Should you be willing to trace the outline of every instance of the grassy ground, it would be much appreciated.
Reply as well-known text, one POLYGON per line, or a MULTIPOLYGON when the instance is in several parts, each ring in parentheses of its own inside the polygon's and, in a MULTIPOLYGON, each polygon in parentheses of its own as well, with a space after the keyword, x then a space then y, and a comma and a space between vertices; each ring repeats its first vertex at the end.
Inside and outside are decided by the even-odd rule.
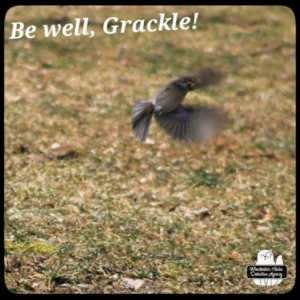
POLYGON ((14 7, 7 14, 5 24, 5 280, 8 290, 18 293, 284 293, 292 289, 295 281, 295 20, 292 12, 285 7, 14 7), (219 104, 230 112, 231 124, 213 141, 201 145, 187 144, 172 140, 153 121, 149 137, 154 143, 141 144, 133 139, 130 121, 131 108, 138 98, 147 99, 172 79, 191 71, 196 67, 208 67, 226 72, 228 76, 220 85, 188 94, 186 103, 200 103, 219 104), (176 11, 181 18, 199 12, 197 30, 133 33, 129 27, 124 34, 105 35, 102 29, 103 21, 113 16, 122 20, 157 19, 160 12, 169 16, 176 11), (272 249, 275 257, 282 254, 284 263, 288 268, 288 277, 279 286, 259 287, 246 277, 246 265, 255 263, 258 249, 272 249), (84 17, 89 17, 88 29, 95 31, 95 37, 73 36, 43 37, 42 24, 65 24, 84 17), (12 21, 37 26, 36 38, 10 39, 12 21), (124 278, 141 279, 142 286, 136 290, 125 285, 124 278))

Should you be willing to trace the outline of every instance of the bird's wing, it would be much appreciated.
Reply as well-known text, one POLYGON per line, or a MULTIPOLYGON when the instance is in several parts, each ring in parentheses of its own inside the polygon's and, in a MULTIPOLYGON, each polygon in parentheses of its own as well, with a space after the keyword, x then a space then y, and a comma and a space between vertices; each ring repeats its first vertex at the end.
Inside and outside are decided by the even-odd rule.
POLYGON ((219 83, 223 78, 224 76, 224 74, 220 72, 214 71, 210 69, 202 69, 189 76, 185 76, 188 78, 192 78, 193 85, 192 85, 191 89, 193 90, 206 87, 212 85, 219 83))
POLYGON ((169 134, 174 138, 187 141, 197 142, 201 142, 206 141, 210 139, 216 135, 218 131, 222 128, 225 123, 227 119, 227 113, 219 108, 215 107, 204 106, 195 108, 184 107, 180 105, 178 108, 171 112, 159 115, 156 114, 155 117, 159 125, 169 134))

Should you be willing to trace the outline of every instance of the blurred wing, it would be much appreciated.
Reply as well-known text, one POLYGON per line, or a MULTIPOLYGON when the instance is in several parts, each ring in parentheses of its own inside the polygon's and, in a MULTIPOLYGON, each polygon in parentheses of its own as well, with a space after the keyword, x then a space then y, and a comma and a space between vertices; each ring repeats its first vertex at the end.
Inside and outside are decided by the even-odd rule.
POLYGON ((191 90, 193 90, 207 87, 218 83, 223 79, 225 75, 223 73, 211 70, 212 69, 202 69, 192 74, 185 76, 179 78, 169 83, 170 84, 179 84, 185 82, 191 82, 192 84, 191 86, 191 90))
POLYGON ((218 132, 224 125, 227 119, 227 115, 224 111, 219 108, 213 107, 207 107, 205 106, 197 108, 187 108, 180 106, 173 111, 169 113, 158 115, 154 115, 159 125, 169 134, 176 139, 195 142, 203 142, 209 140, 215 136, 218 132))

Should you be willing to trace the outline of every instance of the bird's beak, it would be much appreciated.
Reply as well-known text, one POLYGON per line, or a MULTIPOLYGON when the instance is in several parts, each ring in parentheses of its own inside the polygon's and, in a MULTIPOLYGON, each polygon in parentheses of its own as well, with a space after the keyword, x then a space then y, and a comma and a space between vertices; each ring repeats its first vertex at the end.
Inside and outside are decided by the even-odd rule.
POLYGON ((190 90, 192 90, 195 85, 193 82, 188 81, 187 83, 188 85, 190 90))

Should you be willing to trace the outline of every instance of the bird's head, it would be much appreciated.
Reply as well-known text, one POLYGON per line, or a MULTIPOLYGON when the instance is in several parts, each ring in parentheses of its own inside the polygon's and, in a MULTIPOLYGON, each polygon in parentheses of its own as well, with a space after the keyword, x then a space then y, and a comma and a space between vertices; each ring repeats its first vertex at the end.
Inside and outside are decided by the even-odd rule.
POLYGON ((183 90, 188 90, 188 91, 193 89, 193 87, 195 84, 191 81, 187 81, 189 80, 185 81, 184 81, 179 84, 178 85, 179 88, 183 90))

